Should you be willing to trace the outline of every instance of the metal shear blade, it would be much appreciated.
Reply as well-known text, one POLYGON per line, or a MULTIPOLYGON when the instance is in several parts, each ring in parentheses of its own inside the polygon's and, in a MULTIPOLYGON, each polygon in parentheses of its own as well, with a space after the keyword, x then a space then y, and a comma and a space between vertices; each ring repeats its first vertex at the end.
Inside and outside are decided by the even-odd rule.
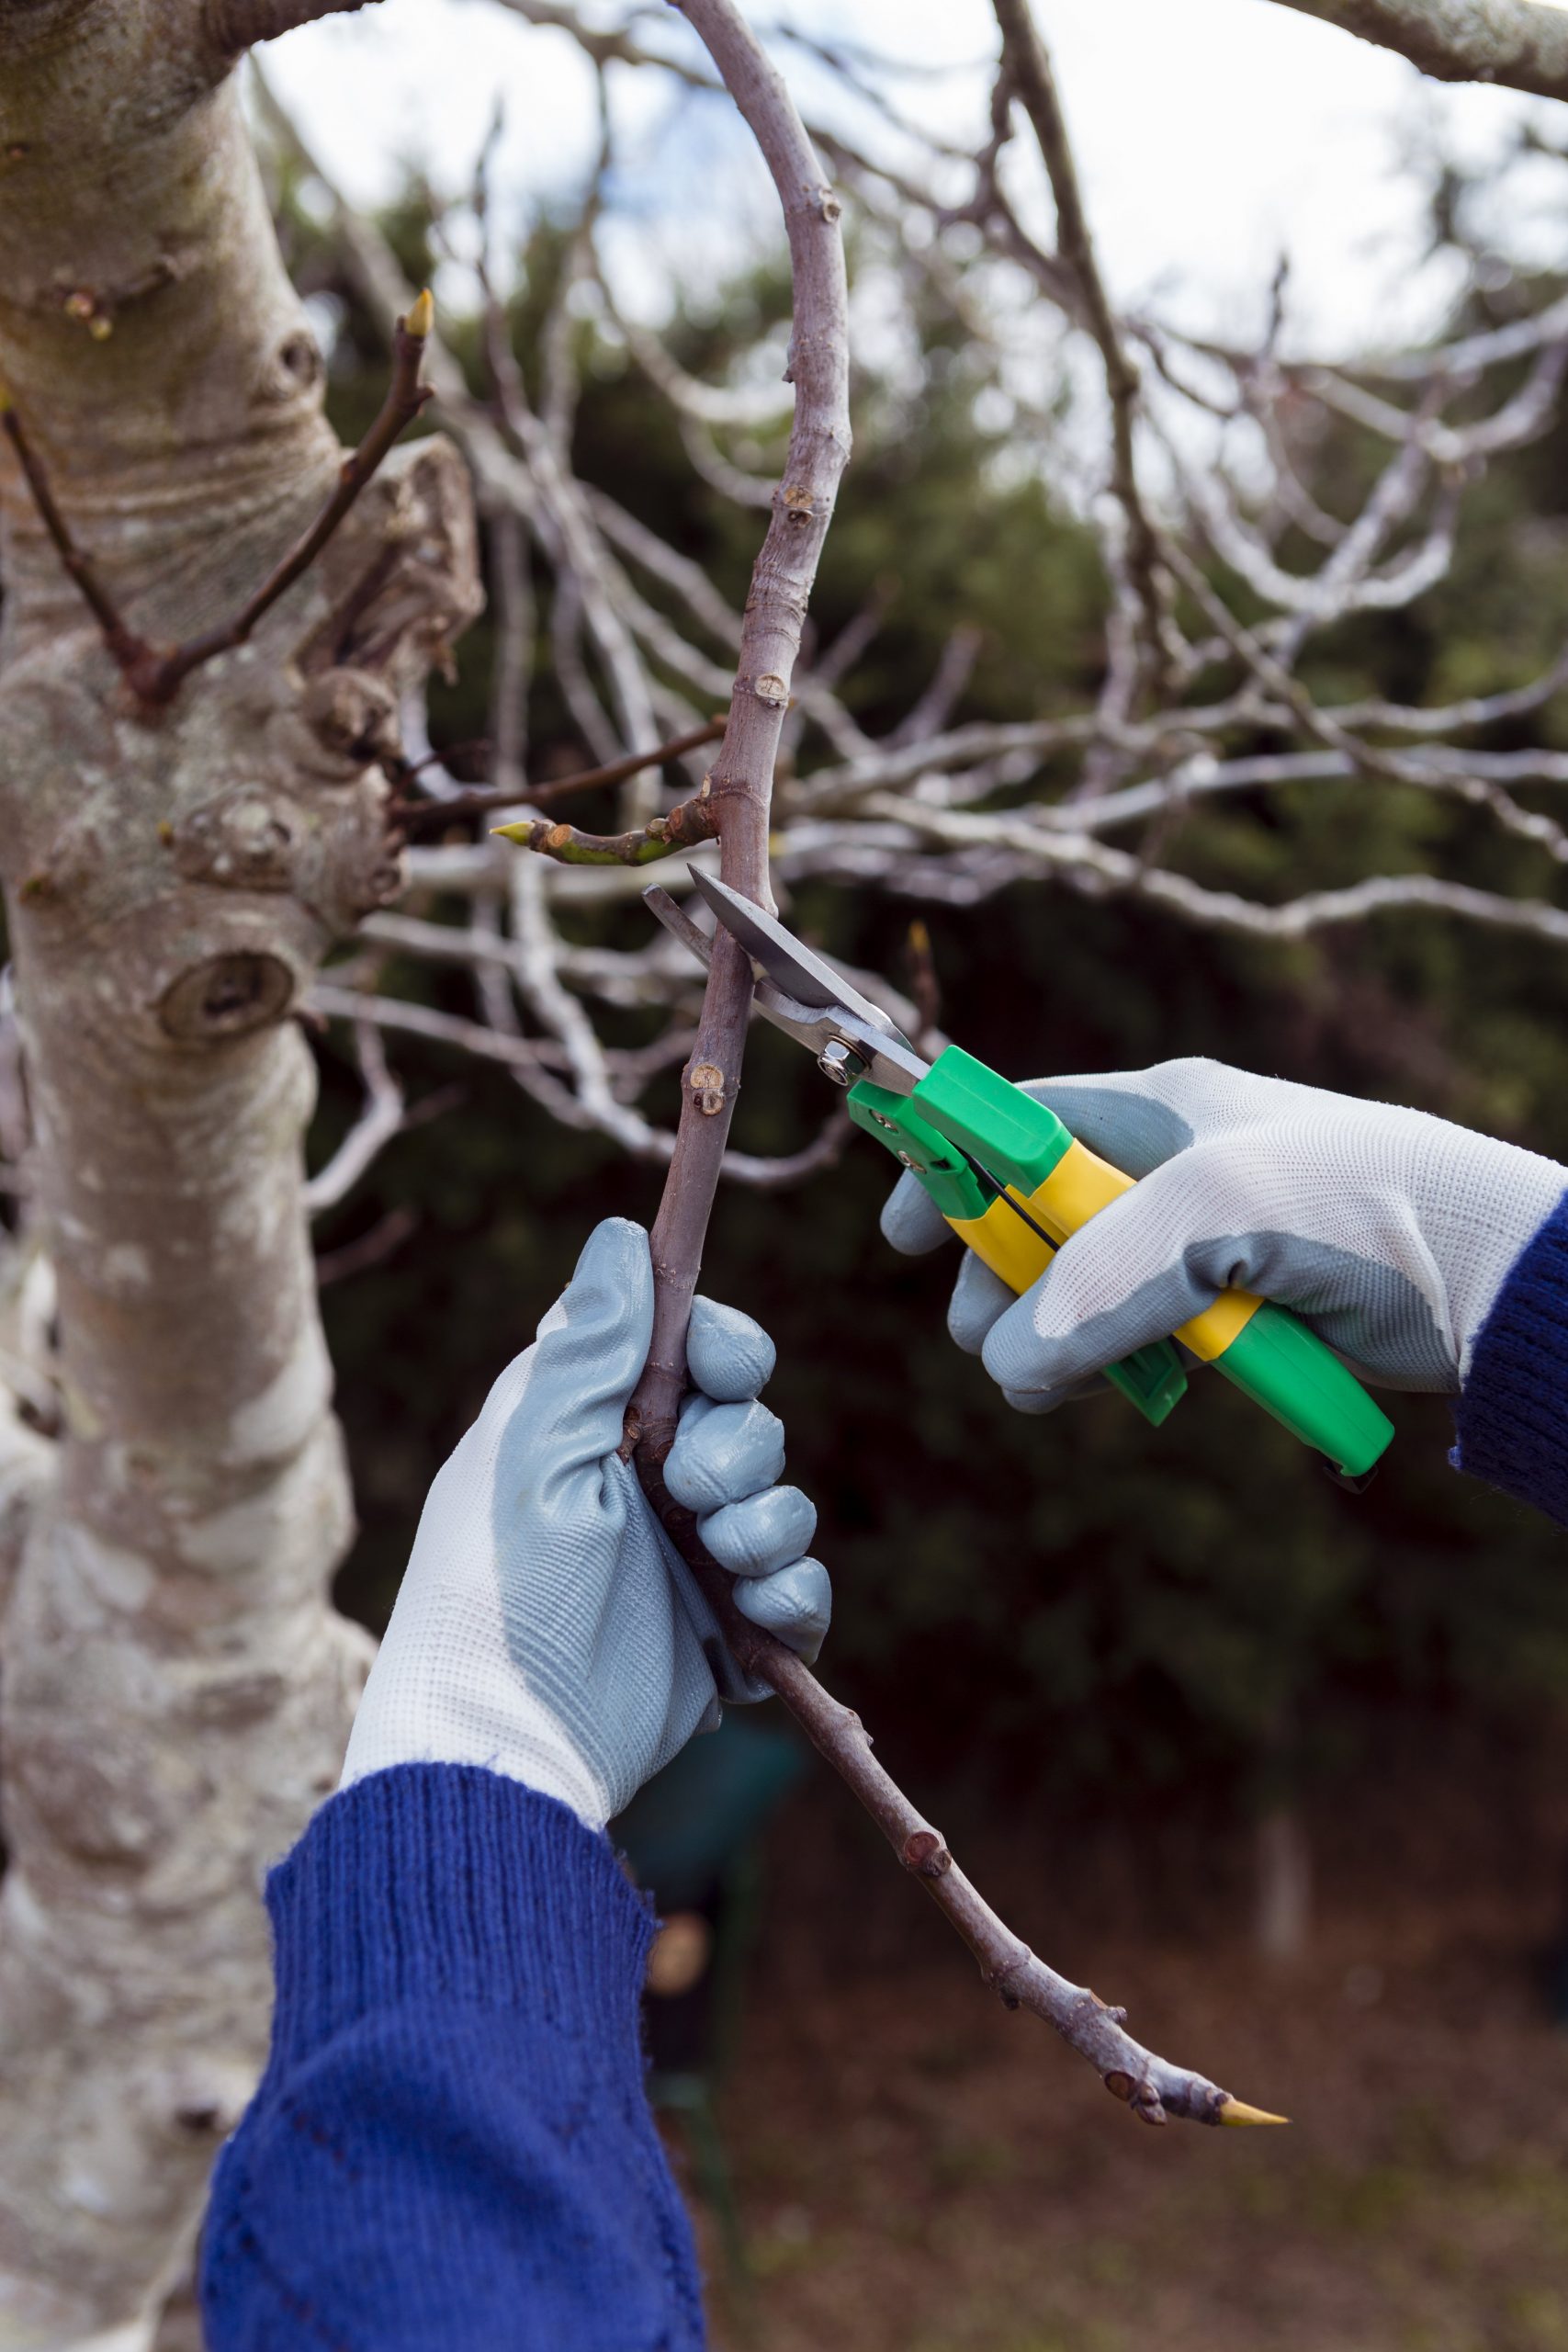
MULTIPOLYGON (((756 983, 756 1008, 771 1022, 815 1054, 827 1075, 846 1087, 863 1076, 900 1094, 908 1094, 931 1068, 884 1012, 861 995, 833 967, 796 941, 784 925, 724 884, 694 868, 689 870, 694 888, 764 975, 756 983), (853 1063, 829 1049, 846 1048, 853 1063)), ((652 914, 705 966, 711 961, 712 941, 660 887, 653 886, 642 894, 652 914)))

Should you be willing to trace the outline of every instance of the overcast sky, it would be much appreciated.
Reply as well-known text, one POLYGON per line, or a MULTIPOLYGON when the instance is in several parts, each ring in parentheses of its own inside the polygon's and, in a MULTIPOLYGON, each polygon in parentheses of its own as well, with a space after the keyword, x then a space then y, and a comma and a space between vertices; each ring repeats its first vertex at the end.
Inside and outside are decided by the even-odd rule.
MULTIPOLYGON (((1037 0, 1041 24, 1052 43, 1108 274, 1124 297, 1157 291, 1199 324, 1251 318, 1281 248, 1291 252, 1298 335, 1341 347, 1430 325, 1446 290, 1438 275, 1419 269, 1420 207, 1411 159, 1440 141, 1467 157, 1485 155, 1532 111, 1568 144, 1563 109, 1490 89, 1439 90, 1394 57, 1266 0, 1037 0)), ((514 205, 569 188, 586 172, 595 135, 590 76, 568 36, 531 27, 488 0, 389 0, 359 16, 329 17, 272 46, 266 69, 323 159, 356 201, 371 204, 395 186, 400 164, 415 161, 440 185, 463 188, 498 95, 505 96, 507 132, 500 176, 514 205)), ((760 169, 728 149, 727 128, 711 107, 682 111, 673 127, 635 74, 619 74, 627 120, 643 125, 624 193, 665 266, 697 268, 715 212, 710 153, 726 183, 725 220, 762 224, 770 217, 760 169)), ((751 13, 759 27, 783 20, 943 69, 900 87, 900 99, 951 134, 968 139, 984 120, 985 64, 996 39, 988 0, 761 0, 751 13)), ((1508 233, 1560 258, 1568 246, 1560 175, 1543 172, 1536 188, 1526 183, 1508 233)), ((783 43, 776 53, 807 101, 821 96, 808 61, 783 43)), ((672 15, 662 38, 697 44, 672 15)))

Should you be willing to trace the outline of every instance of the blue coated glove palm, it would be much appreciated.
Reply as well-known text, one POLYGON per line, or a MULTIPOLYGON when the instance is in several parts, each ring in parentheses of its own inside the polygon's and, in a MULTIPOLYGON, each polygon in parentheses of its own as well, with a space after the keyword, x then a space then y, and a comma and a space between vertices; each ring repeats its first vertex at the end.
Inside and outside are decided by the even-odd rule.
MULTIPOLYGON (((607 1220, 589 1238, 570 1287, 540 1324, 537 1340, 500 1376, 479 1419, 434 1481, 403 1584, 351 1736, 343 1784, 405 1761, 482 1764, 557 1796, 599 1828, 696 1732, 717 1723, 718 1702, 764 1695, 745 1685, 701 1594, 618 1453, 626 1408, 647 1356, 652 1327, 652 1272, 646 1233, 625 1220, 607 1220)), ((774 1363, 773 1343, 750 1318, 700 1299, 694 1304, 688 1354, 695 1393, 687 1399, 664 1476, 673 1497, 694 1511, 712 1555, 738 1576, 737 1606, 804 1656, 814 1657, 829 1623, 827 1572, 807 1555, 816 1514, 803 1494, 777 1484, 784 1464, 783 1426, 756 1398, 774 1363)))
MULTIPOLYGON (((1069 1238, 1034 1286, 1020 1298, 966 1251, 949 1310, 949 1329, 1022 1411, 1042 1413, 1098 1385, 1103 1366, 1174 1330, 1229 1286, 1247 1288, 1292 1309, 1366 1382, 1400 1389, 1454 1394, 1463 1386, 1475 1340, 1507 1272, 1563 1195, 1568 1171, 1549 1159, 1416 1111, 1348 1098, 1192 1057, 1137 1072, 1033 1080, 1023 1091, 1048 1104, 1089 1148, 1139 1182, 1069 1238)), ((907 1253, 933 1249, 950 1232, 914 1177, 905 1175, 884 1209, 885 1236, 907 1253)))

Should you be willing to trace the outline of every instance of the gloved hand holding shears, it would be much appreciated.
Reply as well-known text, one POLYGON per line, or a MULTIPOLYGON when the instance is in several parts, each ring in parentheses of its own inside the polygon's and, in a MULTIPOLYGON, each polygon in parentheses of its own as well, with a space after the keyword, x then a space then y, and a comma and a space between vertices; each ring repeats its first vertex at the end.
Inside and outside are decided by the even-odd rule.
MULTIPOLYGON (((1103 1366, 1177 1328, 1229 1285, 1288 1306, 1363 1380, 1393 1389, 1457 1395, 1464 1384, 1474 1342, 1508 1270, 1563 1195, 1568 1171, 1551 1160, 1416 1111, 1360 1101, 1190 1057, 1135 1072, 1030 1081, 1022 1091, 1050 1106, 1081 1141, 1139 1182, 1067 1240, 1036 1283, 1021 1297, 966 1250, 952 1298, 948 1329, 1023 1412, 1043 1413, 1100 1385, 1103 1366)), ((906 1174, 886 1202, 881 1225, 895 1249, 920 1254, 950 1238, 950 1229, 915 1177, 906 1174)))
MULTIPOLYGON (((879 1009, 768 913, 694 868, 695 888, 759 968, 758 1010, 815 1053, 825 1075, 848 1090, 850 1114, 906 1166, 883 1223, 896 1247, 923 1251, 954 1231, 968 1246, 949 1322, 1021 1408, 1043 1412, 1104 1377, 1156 1424, 1186 1390, 1185 1357, 1208 1363, 1353 1483, 1371 1474, 1393 1429, 1359 1382, 1450 1392, 1461 1386, 1474 1340, 1509 1269, 1562 1197, 1566 1172, 1552 1162, 1416 1113, 1356 1102, 1192 1060, 1143 1074, 1013 1085, 954 1046, 928 1063, 879 1009)), ((644 895, 660 921, 705 961, 707 937, 657 888, 644 895)))

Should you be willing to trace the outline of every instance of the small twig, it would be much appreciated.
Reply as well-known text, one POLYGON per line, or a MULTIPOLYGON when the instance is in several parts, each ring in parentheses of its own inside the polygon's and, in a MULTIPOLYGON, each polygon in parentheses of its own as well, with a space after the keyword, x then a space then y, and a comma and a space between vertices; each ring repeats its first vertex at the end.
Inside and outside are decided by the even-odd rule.
POLYGON ((919 1041, 940 1028, 942 994, 929 928, 923 919, 915 918, 908 926, 906 942, 905 958, 912 994, 919 1015, 919 1041))
MULTIPOLYGON (((410 835, 434 830, 457 820, 484 815, 525 798, 531 806, 547 806, 571 794, 617 785, 650 766, 660 765, 723 737, 726 718, 719 717, 653 748, 545 783, 482 787, 434 801, 393 800, 388 808, 389 819, 410 835)), ((518 838, 514 830, 502 829, 510 838, 518 838)), ((412 779, 418 772, 411 768, 406 773, 412 779)))
POLYGON ((415 1233, 421 1221, 416 1212, 403 1204, 390 1209, 362 1236, 318 1255, 314 1263, 318 1288, 353 1276, 385 1262, 415 1233))
POLYGON ((580 865, 646 865, 719 835, 722 793, 714 789, 714 779, 708 776, 698 793, 643 826, 612 837, 587 832, 569 824, 544 820, 525 820, 494 829, 498 836, 565 864, 580 865))
POLYGON ((107 646, 140 702, 152 709, 165 707, 192 671, 246 641, 262 617, 311 565, 338 528, 406 426, 417 416, 432 394, 421 379, 422 360, 434 318, 431 296, 425 291, 395 324, 393 374, 382 410, 359 447, 343 463, 337 486, 316 520, 233 617, 172 648, 156 648, 128 628, 85 555, 76 547, 51 491, 44 469, 8 396, 0 393, 0 424, 11 440, 46 529, 103 632, 107 646))
POLYGON ((128 673, 137 664, 153 657, 153 650, 127 626, 86 554, 78 548, 54 498, 44 466, 6 388, 0 383, 0 425, 13 447, 43 526, 59 554, 63 568, 75 583, 102 631, 107 646, 118 665, 128 673))
POLYGON ((185 677, 198 666, 245 641, 262 617, 310 566, 339 527, 405 428, 415 419, 433 394, 421 379, 423 353, 434 322, 433 300, 425 290, 395 326, 392 376, 382 408, 360 446, 343 463, 337 487, 314 523, 232 619, 190 639, 162 659, 145 683, 128 672, 131 684, 141 698, 156 705, 168 702, 185 677))
POLYGON ((1127 571, 1143 616, 1145 655, 1156 689, 1163 689, 1167 667, 1168 590, 1162 575, 1156 535, 1138 479, 1134 435, 1141 391, 1137 371, 1127 351, 1100 272, 1051 60, 1027 0, 993 0, 1008 75, 1035 133, 1055 201, 1060 256, 1074 271, 1083 319, 1100 351, 1110 401, 1113 489, 1127 520, 1127 571))

